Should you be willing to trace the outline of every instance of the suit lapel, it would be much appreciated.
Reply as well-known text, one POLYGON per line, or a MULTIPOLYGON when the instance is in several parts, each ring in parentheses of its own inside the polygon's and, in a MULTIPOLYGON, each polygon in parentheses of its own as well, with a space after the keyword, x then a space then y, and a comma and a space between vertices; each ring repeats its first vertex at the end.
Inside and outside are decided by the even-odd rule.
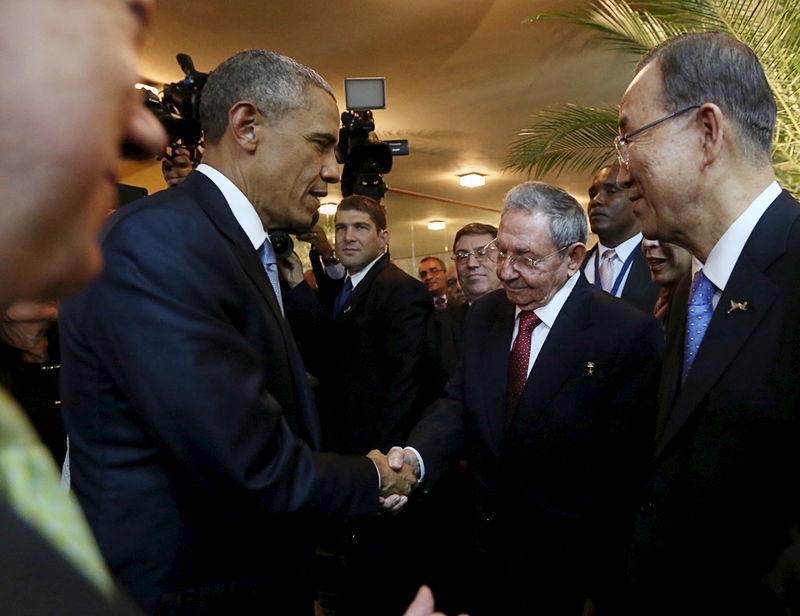
POLYGON ((504 430, 508 363, 514 324, 515 305, 506 299, 504 291, 499 290, 495 309, 491 319, 478 325, 478 343, 475 348, 486 350, 482 357, 465 358, 465 361, 476 362, 477 367, 473 377, 480 380, 483 397, 475 407, 481 434, 487 435, 487 443, 495 455, 499 456, 504 430))
POLYGON ((390 265, 390 258, 387 252, 373 265, 361 281, 356 285, 347 301, 344 305, 340 314, 333 316, 335 320, 347 321, 367 294, 372 283, 377 276, 390 265))
POLYGON ((541 420, 542 414, 539 410, 544 409, 561 389, 564 382, 572 372, 578 357, 576 353, 564 354, 565 349, 581 348, 582 338, 589 325, 591 316, 588 310, 591 285, 581 273, 580 278, 561 309, 533 366, 520 398, 517 412, 509 423, 509 430, 522 421, 529 422, 527 428, 541 420))
POLYGON ((301 357, 294 341, 293 335, 280 308, 272 286, 261 262, 249 239, 235 218, 221 192, 209 178, 200 172, 193 172, 175 189, 189 192, 217 229, 228 241, 241 266, 267 304, 280 329, 294 382, 294 390, 297 395, 296 408, 301 417, 301 425, 305 432, 302 436, 306 438, 311 446, 319 449, 320 441, 320 428, 318 419, 301 357))
MULTIPOLYGON (((742 252, 716 308, 691 370, 677 396, 657 447, 656 458, 660 455, 730 364, 779 296, 779 289, 764 273, 765 269, 786 251, 788 231, 800 212, 795 201, 784 192, 766 211, 754 229, 742 252), (749 309, 729 311, 732 302, 747 302, 749 309)), ((670 330, 671 340, 670 347, 673 351, 670 374, 673 380, 681 371, 686 306, 689 295, 681 295, 679 307, 683 318, 670 319, 674 322, 683 322, 683 327, 670 330)), ((675 385, 668 383, 663 391, 668 395, 677 388, 677 380, 675 385)))

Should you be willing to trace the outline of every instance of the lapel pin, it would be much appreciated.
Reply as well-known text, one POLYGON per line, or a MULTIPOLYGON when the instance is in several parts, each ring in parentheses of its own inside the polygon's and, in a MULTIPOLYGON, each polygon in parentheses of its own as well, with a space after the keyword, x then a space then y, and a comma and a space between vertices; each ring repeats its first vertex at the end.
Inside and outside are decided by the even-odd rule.
POLYGON ((346 314, 350 312, 352 307, 353 306, 348 306, 343 310, 342 314, 346 314))
POLYGON ((593 361, 588 361, 586 365, 588 375, 594 375, 594 369, 595 365, 593 361))
POLYGON ((745 311, 749 311, 749 306, 747 301, 739 302, 731 300, 729 310, 728 308, 727 315, 737 310, 745 311))

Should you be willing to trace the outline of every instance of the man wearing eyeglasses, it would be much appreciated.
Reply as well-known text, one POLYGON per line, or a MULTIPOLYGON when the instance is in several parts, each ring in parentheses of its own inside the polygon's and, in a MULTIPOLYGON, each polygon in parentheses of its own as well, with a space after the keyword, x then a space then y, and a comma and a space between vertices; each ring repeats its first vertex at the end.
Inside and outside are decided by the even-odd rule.
POLYGON ((685 247, 695 258, 691 274, 677 284, 666 325, 668 350, 662 374, 657 438, 635 518, 623 602, 614 614, 790 614, 764 580, 789 541, 788 529, 798 520, 797 482, 800 375, 800 206, 776 181, 771 162, 771 137, 776 118, 776 104, 758 57, 748 47, 718 32, 682 36, 665 42, 643 58, 621 102, 617 145, 621 166, 619 181, 628 189, 645 235, 685 247))
POLYGON ((652 438, 656 370, 664 335, 656 319, 592 286, 581 273, 587 233, 586 217, 579 203, 563 190, 540 182, 525 182, 507 193, 497 238, 486 247, 503 287, 473 303, 465 318, 462 363, 442 395, 412 432, 405 451, 396 446, 390 453, 390 465, 405 460, 416 467, 426 489, 433 488, 452 457, 466 457, 475 500, 470 505, 474 538, 472 570, 477 576, 463 581, 462 593, 477 595, 467 611, 472 614, 581 614, 586 599, 605 588, 604 576, 620 564, 622 513, 628 506, 637 470, 652 438))
POLYGON ((435 310, 440 311, 444 310, 447 306, 446 287, 446 269, 443 261, 437 257, 430 256, 422 259, 419 264, 419 277, 428 290, 433 300, 435 310))
POLYGON ((462 330, 464 318, 470 305, 484 295, 500 287, 500 283, 496 271, 496 265, 491 259, 486 247, 497 235, 497 228, 491 225, 476 222, 468 224, 457 231, 454 239, 452 259, 456 270, 457 280, 467 301, 461 304, 448 303, 446 310, 436 312, 431 321, 431 330, 429 338, 433 360, 438 370, 439 391, 455 371, 461 352, 462 330))
POLYGON ((600 169, 593 178, 589 191, 588 216, 592 232, 598 236, 599 242, 588 253, 583 268, 584 273, 589 281, 606 291, 648 313, 652 313, 660 289, 650 278, 646 261, 640 249, 643 236, 626 189, 617 183, 619 165, 609 165, 600 169))

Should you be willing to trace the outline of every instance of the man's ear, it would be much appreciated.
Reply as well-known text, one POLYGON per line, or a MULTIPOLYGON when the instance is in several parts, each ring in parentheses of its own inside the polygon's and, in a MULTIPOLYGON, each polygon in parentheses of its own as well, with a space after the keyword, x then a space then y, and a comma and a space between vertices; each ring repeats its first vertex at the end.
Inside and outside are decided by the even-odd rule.
POLYGON ((709 165, 718 159, 724 145, 725 133, 727 126, 724 116, 720 108, 715 103, 704 103, 698 111, 698 122, 702 135, 703 161, 705 165, 709 165))
POLYGON ((244 150, 251 153, 255 151, 257 147, 259 139, 259 127, 266 121, 252 102, 246 101, 241 101, 236 103, 229 109, 228 118, 229 130, 235 142, 244 150))
POLYGON ((387 245, 388 247, 389 240, 390 238, 388 229, 384 229, 378 232, 379 237, 382 241, 384 249, 387 245))
POLYGON ((567 250, 568 256, 568 268, 570 276, 579 271, 584 260, 586 252, 586 246, 582 243, 578 242, 571 245, 567 250))

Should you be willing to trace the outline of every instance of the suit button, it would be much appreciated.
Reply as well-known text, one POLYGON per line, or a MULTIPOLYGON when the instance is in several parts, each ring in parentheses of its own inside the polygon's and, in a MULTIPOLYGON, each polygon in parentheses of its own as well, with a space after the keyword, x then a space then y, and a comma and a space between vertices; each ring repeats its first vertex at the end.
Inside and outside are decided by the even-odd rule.
POLYGON ((648 501, 643 503, 642 503, 639 509, 641 513, 648 513, 654 510, 655 506, 653 502, 652 501, 648 501))

